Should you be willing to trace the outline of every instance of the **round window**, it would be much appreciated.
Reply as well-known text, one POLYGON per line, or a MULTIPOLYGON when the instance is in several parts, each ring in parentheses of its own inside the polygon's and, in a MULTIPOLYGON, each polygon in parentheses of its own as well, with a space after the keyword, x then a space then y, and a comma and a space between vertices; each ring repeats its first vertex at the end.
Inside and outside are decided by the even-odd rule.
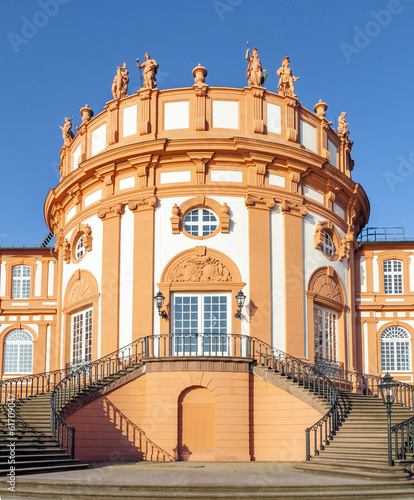
POLYGON ((188 233, 193 236, 199 236, 197 237, 207 236, 213 233, 217 229, 218 225, 218 221, 217 217, 213 211, 203 208, 199 208, 191 211, 186 214, 183 220, 183 229, 188 233))
POLYGON ((335 247, 332 238, 327 232, 323 231, 322 232, 324 239, 324 241, 322 246, 322 250, 324 254, 328 257, 332 258, 334 255, 335 251, 335 247))

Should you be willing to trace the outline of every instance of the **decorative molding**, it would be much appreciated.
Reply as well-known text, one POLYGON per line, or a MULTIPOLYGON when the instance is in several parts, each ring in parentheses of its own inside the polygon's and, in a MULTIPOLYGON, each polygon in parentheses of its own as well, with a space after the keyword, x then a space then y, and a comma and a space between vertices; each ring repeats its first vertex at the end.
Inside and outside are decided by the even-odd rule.
POLYGON ((128 209, 134 212, 146 210, 154 210, 157 205, 157 197, 155 196, 151 196, 149 197, 144 198, 139 198, 134 200, 130 200, 128 203, 128 209))
POLYGON ((97 215, 101 220, 108 220, 114 217, 121 217, 124 211, 124 207, 122 203, 117 203, 116 205, 103 207, 98 210, 97 215))
POLYGON ((233 280, 229 270, 220 260, 204 255, 196 255, 187 257, 174 267, 171 273, 171 282, 232 282, 233 280))
POLYGON ((114 194, 115 174, 116 163, 112 163, 95 172, 94 175, 97 179, 104 183, 105 187, 105 193, 106 197, 112 196, 114 194))
POLYGON ((281 203, 281 209, 283 213, 288 213, 295 216, 303 217, 307 215, 308 214, 308 210, 307 206, 303 203, 302 205, 296 204, 298 203, 293 203, 287 200, 283 200, 281 203))
POLYGON ((207 74, 207 70, 200 64, 195 68, 193 70, 193 75, 195 78, 195 83, 193 87, 196 97, 196 114, 195 118, 196 122, 196 131, 206 131, 206 97, 208 89, 208 85, 205 84, 205 78, 207 74))
POLYGON ((263 108, 263 98, 265 91, 265 89, 261 87, 253 86, 249 88, 253 97, 253 132, 255 133, 264 134, 263 108))
POLYGON ((221 205, 216 200, 203 196, 205 195, 200 195, 185 201, 179 206, 175 203, 172 209, 172 215, 170 218, 172 230, 172 234, 179 234, 182 229, 182 221, 187 212, 197 208, 204 208, 212 210, 216 215, 219 221, 217 229, 211 234, 204 236, 194 236, 185 232, 185 235, 193 239, 206 239, 215 235, 219 232, 227 235, 229 232, 230 221, 229 208, 226 202, 221 205))
POLYGON ((188 156, 194 164, 196 169, 196 184, 205 184, 205 180, 206 168, 208 161, 212 158, 214 154, 213 152, 209 153, 202 152, 198 153, 197 152, 193 153, 187 153, 188 156))
POLYGON ((260 196, 256 196, 249 194, 248 193, 245 197, 245 205, 249 208, 256 208, 270 210, 274 207, 276 203, 275 198, 264 197, 260 196))
POLYGON ((255 185, 260 186, 264 186, 265 182, 264 181, 267 171, 268 165, 272 163, 274 159, 274 155, 269 155, 257 153, 251 153, 243 155, 243 158, 247 166, 255 168, 255 185))
POLYGON ((81 204, 82 198, 82 192, 81 185, 78 183, 77 182, 69 191, 68 189, 68 194, 74 199, 75 203, 75 205, 77 205, 81 204))
POLYGON ((289 168, 289 172, 290 190, 293 193, 298 194, 299 190, 299 186, 301 178, 301 176, 300 172, 295 171, 289 168))
POLYGON ((130 158, 128 158, 128 162, 131 166, 135 168, 137 172, 138 184, 137 184, 139 188, 145 188, 153 184, 153 175, 150 176, 150 171, 149 169, 154 167, 158 164, 159 156, 157 155, 148 154, 130 158))
POLYGON ((286 121, 286 138, 288 141, 295 142, 297 141, 298 131, 298 123, 297 110, 300 104, 296 98, 289 96, 285 96, 286 121))
POLYGON ((146 135, 150 133, 150 104, 152 92, 158 92, 155 88, 155 90, 148 88, 143 88, 137 91, 137 93, 141 102, 141 119, 139 123, 139 132, 141 136, 146 135))
POLYGON ((119 138, 119 99, 116 99, 109 102, 104 108, 108 111, 109 119, 110 133, 108 139, 109 146, 118 142, 119 138))

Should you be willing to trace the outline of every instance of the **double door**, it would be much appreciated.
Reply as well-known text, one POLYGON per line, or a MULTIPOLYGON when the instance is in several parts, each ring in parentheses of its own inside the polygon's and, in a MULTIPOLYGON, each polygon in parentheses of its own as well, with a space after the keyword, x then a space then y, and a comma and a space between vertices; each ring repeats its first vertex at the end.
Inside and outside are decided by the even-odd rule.
POLYGON ((173 355, 228 355, 229 345, 228 335, 230 332, 230 315, 229 311, 230 305, 230 293, 174 293, 172 303, 173 355))

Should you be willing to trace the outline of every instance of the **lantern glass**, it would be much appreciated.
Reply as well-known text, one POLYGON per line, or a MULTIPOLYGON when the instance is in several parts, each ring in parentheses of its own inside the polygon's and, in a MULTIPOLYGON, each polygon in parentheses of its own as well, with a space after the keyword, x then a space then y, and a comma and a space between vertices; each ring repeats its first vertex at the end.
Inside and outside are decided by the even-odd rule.
POLYGON ((154 298, 156 302, 157 309, 159 310, 162 308, 165 298, 160 291, 158 291, 154 298))
POLYGON ((398 386, 389 373, 387 373, 383 378, 381 384, 378 385, 379 390, 384 404, 388 405, 392 405, 394 402, 397 394, 397 390, 398 386))
POLYGON ((240 290, 236 297, 236 301, 237 303, 238 309, 242 309, 245 301, 246 297, 241 290, 240 290))

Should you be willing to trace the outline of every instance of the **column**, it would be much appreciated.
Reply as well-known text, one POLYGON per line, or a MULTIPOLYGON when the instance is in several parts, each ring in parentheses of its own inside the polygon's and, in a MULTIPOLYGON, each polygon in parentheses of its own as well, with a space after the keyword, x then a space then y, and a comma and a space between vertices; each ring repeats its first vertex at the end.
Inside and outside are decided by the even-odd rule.
POLYGON ((119 348, 118 342, 119 336, 119 303, 120 271, 120 242, 121 218, 124 210, 123 205, 119 203, 111 206, 107 206, 98 211, 98 216, 103 222, 102 274, 101 318, 101 351, 98 355, 103 356, 119 348))
POLYGON ((152 335, 153 331, 154 285, 154 218, 157 199, 153 194, 139 199, 130 201, 128 207, 134 214, 134 255, 133 278, 133 298, 132 337, 135 339, 144 336, 152 335))
MULTIPOLYGON (((305 318, 304 305, 305 301, 304 292, 305 288, 304 283, 303 250, 303 236, 302 219, 308 212, 307 208, 303 205, 299 205, 285 200, 281 204, 281 208, 284 220, 284 261, 285 283, 285 351, 290 355, 301 358, 305 358, 305 318)), ((308 347, 313 350, 313 345, 308 347)))
POLYGON ((250 318, 250 336, 258 338, 268 344, 272 344, 271 332, 272 316, 271 268, 270 223, 270 210, 274 207, 275 203, 274 198, 264 198, 259 196, 248 194, 245 199, 245 203, 248 209, 249 229, 249 287, 250 309, 255 311, 250 318))

